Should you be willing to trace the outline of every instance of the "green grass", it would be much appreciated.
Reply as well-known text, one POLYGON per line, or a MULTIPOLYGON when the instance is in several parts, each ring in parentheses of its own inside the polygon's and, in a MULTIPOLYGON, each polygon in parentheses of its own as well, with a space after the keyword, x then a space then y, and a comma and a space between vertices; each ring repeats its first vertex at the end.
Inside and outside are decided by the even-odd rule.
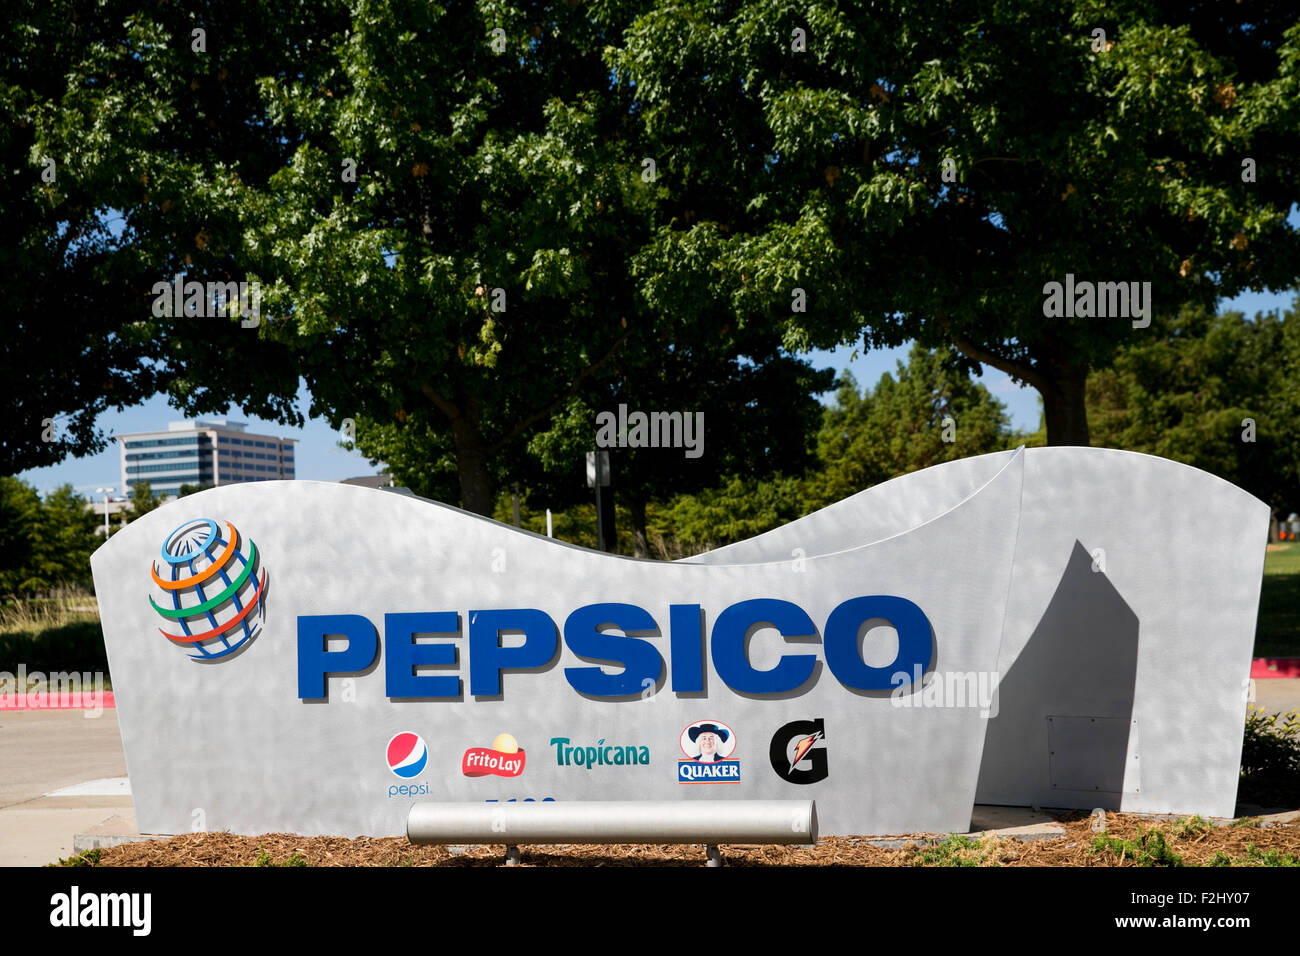
MULTIPOLYGON (((958 834, 951 834, 940 842, 917 852, 912 864, 918 866, 939 866, 978 867, 983 865, 989 853, 989 848, 983 845, 981 841, 976 841, 966 836, 958 834)), ((1000 865, 995 862, 990 865, 1000 865)))
POLYGON ((1095 854, 1110 852, 1117 862, 1123 860, 1132 860, 1140 867, 1155 867, 1159 866, 1180 867, 1185 865, 1181 857, 1166 842, 1165 834, 1159 828, 1145 833, 1139 828, 1139 836, 1133 841, 1107 835, 1101 835, 1095 838, 1089 852, 1095 854))
POLYGON ((1254 653, 1256 657, 1300 656, 1300 542, 1288 542, 1266 554, 1254 653))
POLYGON ((1273 849, 1262 851, 1253 844, 1247 844, 1247 851, 1244 856, 1234 857, 1223 851, 1218 851, 1203 864, 1208 867, 1300 867, 1300 857, 1273 849))
POLYGON ((1192 815, 1179 822, 1174 828, 1174 833, 1181 838, 1195 835, 1212 829, 1213 824, 1198 815, 1192 815))
POLYGON ((308 865, 304 858, 299 854, 295 852, 288 859, 281 862, 275 862, 267 852, 259 844, 259 854, 254 864, 257 867, 306 867, 308 865))
POLYGON ((93 867, 98 866, 102 850, 95 847, 73 856, 59 859, 56 863, 49 865, 60 867, 93 867))

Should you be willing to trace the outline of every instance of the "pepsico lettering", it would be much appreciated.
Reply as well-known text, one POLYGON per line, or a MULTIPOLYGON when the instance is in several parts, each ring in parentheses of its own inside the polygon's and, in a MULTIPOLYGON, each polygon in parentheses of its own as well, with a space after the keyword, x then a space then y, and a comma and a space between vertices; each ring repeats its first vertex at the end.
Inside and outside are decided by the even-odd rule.
MULTIPOLYGON (((826 666, 843 687, 863 691, 895 689, 894 674, 925 673, 930 667, 933 643, 931 622, 916 603, 896 595, 872 595, 847 599, 832 610, 820 635, 826 666), (896 659, 881 668, 866 664, 858 649, 861 624, 882 618, 897 631, 896 659)), ((564 667, 565 678, 577 693, 597 699, 633 699, 661 679, 666 659, 653 641, 660 627, 649 611, 629 603, 603 603, 584 606, 570 613, 563 627, 564 643, 573 654, 593 665, 564 667), (606 673, 595 661, 623 666, 620 673, 606 673), (624 634, 603 631, 612 626, 624 634)), ((785 653, 774 668, 756 671, 746 654, 746 638, 755 627, 772 626, 785 638, 818 637, 818 629, 804 609, 786 600, 759 598, 734 603, 716 616, 708 642, 715 673, 730 689, 746 695, 797 691, 812 677, 818 660, 816 653, 785 653)), ((386 695, 392 699, 459 699, 462 694, 458 647, 463 631, 459 611, 385 613, 383 642, 386 695), (442 642, 416 643, 415 635, 445 635, 442 642), (442 674, 417 673, 417 668, 440 667, 442 674)), ((503 672, 537 670, 549 664, 559 649, 559 628, 548 614, 533 607, 468 611, 468 693, 476 698, 501 696, 503 672), (502 632, 522 632, 523 643, 502 647, 502 632)), ((326 675, 360 674, 374 663, 380 651, 379 631, 370 619, 358 614, 301 615, 297 618, 298 698, 308 701, 326 698, 326 675), (339 650, 328 650, 329 638, 344 638, 348 646, 339 650)), ((705 630, 700 604, 669 605, 668 653, 669 685, 676 693, 698 693, 704 689, 705 630)))

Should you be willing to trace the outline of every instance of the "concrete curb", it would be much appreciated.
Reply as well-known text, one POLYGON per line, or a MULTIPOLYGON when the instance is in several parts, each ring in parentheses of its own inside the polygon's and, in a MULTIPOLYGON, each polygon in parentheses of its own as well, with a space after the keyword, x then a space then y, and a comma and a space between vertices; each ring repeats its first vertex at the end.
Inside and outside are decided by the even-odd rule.
POLYGON ((73 838, 73 848, 75 853, 81 853, 93 849, 104 849, 129 843, 168 839, 172 835, 140 834, 136 828, 134 811, 113 816, 84 833, 75 834, 73 838))

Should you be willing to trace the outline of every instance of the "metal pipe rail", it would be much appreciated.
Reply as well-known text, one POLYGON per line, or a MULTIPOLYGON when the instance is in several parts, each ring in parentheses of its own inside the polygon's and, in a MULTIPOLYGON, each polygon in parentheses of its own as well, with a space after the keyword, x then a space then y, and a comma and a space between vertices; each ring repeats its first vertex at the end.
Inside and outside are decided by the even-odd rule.
POLYGON ((705 844, 709 849, 709 865, 718 865, 720 858, 716 848, 720 844, 816 844, 818 830, 815 801, 744 800, 732 801, 685 800, 518 803, 416 803, 409 809, 407 837, 412 844, 506 844, 508 865, 517 862, 519 844, 591 844, 626 843, 705 844))

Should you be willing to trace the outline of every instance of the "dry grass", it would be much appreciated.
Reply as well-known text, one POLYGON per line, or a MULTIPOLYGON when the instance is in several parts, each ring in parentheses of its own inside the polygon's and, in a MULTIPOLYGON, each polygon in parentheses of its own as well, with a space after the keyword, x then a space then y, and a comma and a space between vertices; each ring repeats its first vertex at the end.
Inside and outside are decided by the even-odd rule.
POLYGON ((24 600, 7 600, 0 605, 0 633, 17 633, 38 634, 70 624, 93 622, 98 623, 99 617, 96 599, 92 594, 81 589, 61 587, 51 590, 45 598, 24 600))

